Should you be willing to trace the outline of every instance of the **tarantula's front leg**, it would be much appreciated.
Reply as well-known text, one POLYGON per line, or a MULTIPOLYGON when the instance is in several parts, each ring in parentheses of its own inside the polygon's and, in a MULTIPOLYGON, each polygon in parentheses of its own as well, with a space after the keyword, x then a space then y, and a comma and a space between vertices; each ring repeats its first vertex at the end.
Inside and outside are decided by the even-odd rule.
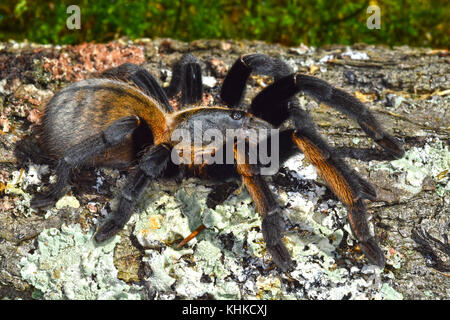
POLYGON ((404 156, 404 151, 400 141, 384 131, 382 127, 366 106, 355 97, 342 90, 336 88, 322 80, 311 76, 300 74, 295 75, 296 87, 315 98, 319 101, 337 109, 346 114, 357 121, 361 128, 378 144, 395 157, 400 158, 404 156))
POLYGON ((119 232, 123 228, 130 218, 133 212, 136 203, 151 180, 162 176, 170 160, 171 148, 165 144, 158 144, 160 145, 153 146, 144 154, 137 168, 132 171, 129 176, 125 185, 121 191, 119 202, 117 210, 112 213, 112 217, 107 220, 104 224, 100 226, 95 235, 95 241, 100 242, 105 241, 119 232))
POLYGON ((335 88, 323 80, 303 74, 294 73, 276 81, 264 89, 252 100, 251 111, 256 115, 267 121, 272 123, 273 113, 273 106, 279 104, 279 101, 286 101, 301 91, 311 96, 321 102, 339 110, 357 121, 366 134, 393 156, 400 158, 404 155, 404 150, 400 141, 385 131, 368 108, 355 97, 342 90, 335 88))
POLYGON ((384 256, 376 241, 371 235, 368 224, 366 214, 366 208, 363 202, 363 199, 375 200, 376 196, 376 192, 369 182, 366 181, 349 168, 334 150, 330 148, 322 138, 318 134, 312 125, 305 116, 300 109, 294 111, 291 111, 297 130, 293 132, 292 138, 294 143, 303 152, 305 156, 316 168, 319 174, 327 183, 331 189, 348 208, 348 217, 351 228, 355 236, 358 240, 361 248, 368 258, 374 263, 380 266, 384 266, 385 262, 384 256), (306 127, 305 123, 310 123, 306 127))
POLYGON ((289 269, 292 262, 290 255, 282 240, 283 234, 283 228, 284 224, 281 215, 281 210, 267 184, 260 174, 259 176, 256 166, 246 164, 239 164, 238 162, 237 167, 238 172, 242 177, 244 183, 254 202, 256 212, 260 213, 263 217, 262 224, 262 231, 267 249, 272 256, 273 260, 279 268, 285 272, 289 269))
MULTIPOLYGON (((263 54, 250 54, 242 56, 236 60, 227 74, 222 85, 220 95, 221 99, 225 102, 227 106, 231 108, 238 107, 241 103, 245 94, 246 83, 251 73, 273 77, 275 81, 292 73, 291 69, 286 63, 279 59, 270 57, 263 54)), ((265 110, 266 116, 265 120, 276 126, 278 126, 288 118, 288 104, 292 99, 279 99, 271 104, 270 108, 265 110)), ((260 115, 255 113, 256 117, 260 115)))
POLYGON ((137 116, 128 116, 115 121, 101 133, 91 137, 67 149, 62 158, 58 160, 56 168, 57 182, 51 186, 49 191, 45 194, 37 196, 32 200, 31 205, 34 208, 41 208, 51 205, 64 195, 66 187, 69 181, 71 170, 77 166, 84 164, 88 160, 110 147, 121 143, 126 136, 134 131, 139 126, 140 120, 137 116))

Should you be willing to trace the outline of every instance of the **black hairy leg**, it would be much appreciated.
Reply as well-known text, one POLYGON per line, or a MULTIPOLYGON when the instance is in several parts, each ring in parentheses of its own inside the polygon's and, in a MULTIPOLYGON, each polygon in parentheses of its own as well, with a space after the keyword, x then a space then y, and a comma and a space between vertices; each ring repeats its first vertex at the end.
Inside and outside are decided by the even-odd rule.
POLYGON ((116 79, 126 82, 131 82, 140 88, 143 92, 152 97, 156 99, 161 105, 165 111, 170 113, 174 111, 172 105, 171 105, 165 92, 154 77, 144 68, 135 64, 131 63, 126 63, 114 68, 108 69, 100 75, 107 78, 116 79))
MULTIPOLYGON (((251 108, 252 112, 267 121, 272 123, 271 119, 273 105, 280 101, 285 101, 290 99, 296 94, 300 92, 304 92, 321 102, 337 109, 357 121, 363 130, 378 144, 389 153, 395 157, 399 158, 404 155, 404 150, 400 141, 385 131, 366 106, 353 96, 340 89, 335 88, 323 80, 314 77, 301 74, 292 74, 277 80, 259 93, 253 100, 251 108)), ((290 104, 293 106, 299 103, 291 100, 290 104)))
POLYGON ((188 53, 183 56, 173 67, 171 81, 169 85, 166 89, 167 94, 170 98, 174 97, 181 89, 182 94, 181 99, 182 105, 192 104, 201 100, 203 92, 201 69, 199 62, 192 54, 188 53))
MULTIPOLYGON (((275 81, 292 73, 291 68, 280 59, 270 57, 263 54, 249 54, 241 57, 234 62, 223 83, 220 94, 221 99, 230 107, 239 107, 245 94, 246 83, 251 73, 261 75, 265 75, 273 77, 275 81)), ((253 114, 266 120, 269 119, 271 124, 278 126, 288 118, 288 104, 292 99, 272 99, 271 108, 265 108, 266 114, 265 118, 258 114, 258 109, 250 109, 253 114)))
POLYGON ((129 220, 133 212, 136 203, 140 198, 151 180, 162 176, 170 160, 171 149, 168 144, 161 144, 150 147, 141 159, 138 166, 128 176, 126 184, 121 190, 118 207, 104 223, 98 229, 94 237, 97 242, 101 242, 110 238, 119 232, 129 220))
POLYGON ((310 76, 300 74, 296 74, 295 79, 298 89, 313 97, 319 101, 337 109, 357 121, 360 126, 364 131, 369 136, 389 153, 398 158, 403 157, 404 151, 400 141, 383 130, 381 126, 370 111, 363 103, 353 96, 342 90, 335 88, 323 80, 310 76))
POLYGON ((31 206, 34 208, 40 208, 52 205, 61 197, 65 194, 65 190, 70 178, 72 169, 83 164, 90 159, 104 151, 108 148, 121 143, 126 136, 134 131, 139 125, 139 118, 135 116, 129 116, 117 120, 99 134, 93 136, 67 149, 63 157, 57 161, 56 170, 57 180, 50 188, 47 193, 38 195, 32 199, 31 206))

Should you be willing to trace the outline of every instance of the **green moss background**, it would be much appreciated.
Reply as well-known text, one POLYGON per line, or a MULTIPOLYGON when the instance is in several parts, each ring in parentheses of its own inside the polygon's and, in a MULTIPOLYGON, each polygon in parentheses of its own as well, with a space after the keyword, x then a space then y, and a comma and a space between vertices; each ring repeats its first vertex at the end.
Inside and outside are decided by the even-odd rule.
POLYGON ((0 4, 0 41, 27 39, 39 43, 74 44, 90 41, 105 42, 125 35, 132 39, 144 37, 169 37, 187 41, 203 38, 240 39, 254 39, 290 45, 304 43, 308 45, 323 45, 332 43, 349 44, 360 42, 393 45, 429 46, 439 48, 447 48, 450 41, 450 6, 447 0, 356 1, 340 0, 333 1, 317 0, 276 0, 254 1, 222 0, 209 1, 205 0, 177 0, 131 1, 120 0, 72 1, 2 0, 0 4), (71 15, 66 12, 67 6, 77 4, 81 10, 81 30, 69 30, 66 26, 66 19, 71 15), (366 12, 368 5, 378 5, 381 10, 381 29, 369 29, 366 24, 370 15, 366 12))

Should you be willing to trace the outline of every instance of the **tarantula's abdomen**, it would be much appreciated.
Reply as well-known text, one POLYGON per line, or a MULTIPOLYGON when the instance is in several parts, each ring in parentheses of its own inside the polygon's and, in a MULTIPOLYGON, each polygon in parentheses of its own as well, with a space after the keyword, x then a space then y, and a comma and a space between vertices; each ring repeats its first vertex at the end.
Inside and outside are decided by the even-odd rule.
POLYGON ((72 84, 58 92, 47 105, 43 120, 41 145, 51 157, 61 158, 67 149, 93 136, 100 134, 114 122, 128 116, 139 116, 139 126, 133 133, 128 135, 122 143, 108 149, 102 154, 93 159, 93 164, 97 164, 113 166, 121 166, 133 160, 140 149, 143 145, 150 145, 162 139, 166 131, 165 115, 155 100, 141 92, 138 88, 123 82, 107 79, 89 79, 72 84))

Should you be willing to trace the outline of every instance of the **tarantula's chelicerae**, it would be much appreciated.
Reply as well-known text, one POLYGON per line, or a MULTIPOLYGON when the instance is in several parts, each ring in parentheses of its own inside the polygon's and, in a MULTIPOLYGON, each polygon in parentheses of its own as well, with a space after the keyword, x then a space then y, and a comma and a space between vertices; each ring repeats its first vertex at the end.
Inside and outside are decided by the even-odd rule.
MULTIPOLYGON (((283 61, 261 54, 244 55, 235 61, 224 80, 220 94, 225 106, 205 107, 193 107, 175 111, 167 99, 181 92, 182 105, 192 104, 202 99, 202 77, 199 63, 193 55, 187 53, 174 67, 170 85, 163 89, 149 72, 137 65, 127 64, 103 72, 100 77, 76 82, 58 92, 47 105, 42 126, 42 146, 46 152, 57 160, 56 172, 57 180, 45 194, 39 195, 32 200, 32 207, 39 208, 53 205, 65 192, 73 168, 81 166, 100 166, 131 167, 126 184, 121 191, 118 207, 98 229, 94 239, 100 243, 113 236, 124 227, 132 214, 136 203, 151 180, 168 177, 179 179, 190 174, 205 178, 222 180, 240 176, 254 202, 256 211, 262 215, 262 231, 266 246, 277 266, 286 272, 291 264, 291 258, 283 242, 283 220, 281 211, 261 172, 261 162, 251 163, 247 152, 236 148, 236 139, 227 140, 222 145, 222 149, 231 144, 234 155, 232 163, 175 163, 171 152, 177 147, 172 135, 181 128, 194 136, 211 129, 224 133, 229 129, 235 129, 245 135, 250 130, 279 128, 288 118, 292 119, 293 127, 281 130, 277 136, 280 162, 284 161, 295 152, 303 152, 305 156, 317 169, 330 188, 347 207, 350 226, 362 250, 373 263, 383 267, 385 262, 384 255, 369 230, 364 199, 375 200, 376 194, 373 186, 349 167, 336 152, 319 135, 307 111, 300 108, 296 98, 297 93, 302 92, 352 117, 371 138, 389 153, 397 157, 402 157, 404 153, 401 143, 397 139, 385 132, 369 110, 356 98, 318 78, 293 72, 283 61), (242 103, 247 80, 251 73, 273 77, 274 82, 261 91, 252 101, 247 111, 243 109, 242 103), (202 123, 200 132, 196 132, 195 123, 202 123)), ((193 154, 205 151, 205 146, 190 143, 193 154)), ((243 139, 248 143, 256 142, 243 139)))

